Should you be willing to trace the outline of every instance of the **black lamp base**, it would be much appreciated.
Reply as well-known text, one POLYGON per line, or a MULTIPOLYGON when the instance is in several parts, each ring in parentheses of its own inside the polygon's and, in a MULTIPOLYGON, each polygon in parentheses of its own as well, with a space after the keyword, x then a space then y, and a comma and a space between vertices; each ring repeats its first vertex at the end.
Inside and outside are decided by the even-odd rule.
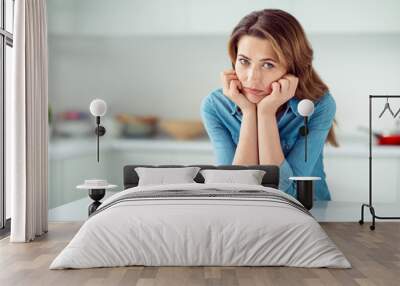
POLYGON ((298 180, 297 182, 296 180, 297 194, 297 200, 301 202, 307 210, 308 210, 312 209, 313 205, 313 201, 314 185, 312 180, 298 180))
POLYGON ((101 204, 100 200, 105 196, 105 189, 90 189, 88 190, 89 196, 90 198, 95 201, 88 207, 88 215, 90 216, 101 204))

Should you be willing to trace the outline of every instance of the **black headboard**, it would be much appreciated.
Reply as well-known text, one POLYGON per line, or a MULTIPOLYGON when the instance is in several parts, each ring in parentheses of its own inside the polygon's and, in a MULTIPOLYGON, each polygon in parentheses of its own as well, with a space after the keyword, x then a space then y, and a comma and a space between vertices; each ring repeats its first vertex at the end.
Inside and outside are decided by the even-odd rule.
MULTIPOLYGON (((134 169, 137 167, 154 167, 152 168, 185 167, 194 166, 199 167, 202 169, 210 169, 233 170, 257 169, 266 171, 262 181, 262 185, 268 187, 278 188, 279 182, 279 167, 274 165, 216 165, 218 166, 212 165, 125 165, 124 168, 124 189, 135 187, 139 184, 138 183, 139 177, 134 169)), ((198 183, 204 183, 204 178, 199 172, 194 180, 198 183)))

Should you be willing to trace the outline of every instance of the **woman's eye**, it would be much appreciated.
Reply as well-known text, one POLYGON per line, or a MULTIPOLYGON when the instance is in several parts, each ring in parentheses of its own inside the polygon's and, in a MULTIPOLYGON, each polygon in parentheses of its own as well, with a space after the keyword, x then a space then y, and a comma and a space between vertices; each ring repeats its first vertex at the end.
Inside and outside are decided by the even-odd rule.
POLYGON ((264 68, 265 67, 268 69, 270 69, 274 67, 274 65, 272 64, 267 62, 267 63, 264 64, 264 68))
POLYGON ((242 58, 243 59, 239 59, 239 62, 242 64, 247 64, 247 60, 246 60, 242 58))

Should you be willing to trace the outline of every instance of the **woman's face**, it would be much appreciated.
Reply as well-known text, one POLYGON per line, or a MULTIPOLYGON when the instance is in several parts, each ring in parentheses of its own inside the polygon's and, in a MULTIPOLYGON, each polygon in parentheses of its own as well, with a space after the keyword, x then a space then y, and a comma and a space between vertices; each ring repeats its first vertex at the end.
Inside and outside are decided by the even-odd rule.
POLYGON ((246 96, 248 100, 256 104, 272 92, 271 84, 275 81, 279 80, 282 76, 286 74, 286 69, 283 63, 278 63, 278 58, 269 40, 247 35, 241 37, 238 43, 238 51, 235 66, 235 70, 239 80, 242 85, 242 93, 246 96))

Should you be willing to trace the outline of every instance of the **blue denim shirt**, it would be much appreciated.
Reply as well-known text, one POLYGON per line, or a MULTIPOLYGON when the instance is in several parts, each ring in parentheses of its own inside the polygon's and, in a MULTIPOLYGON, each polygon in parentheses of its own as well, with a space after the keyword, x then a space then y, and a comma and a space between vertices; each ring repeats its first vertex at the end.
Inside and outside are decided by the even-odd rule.
MULTIPOLYGON (((285 158, 280 166, 280 174, 279 189, 295 197, 296 195, 296 187, 295 182, 287 179, 292 176, 318 176, 322 179, 314 182, 314 199, 319 200, 330 200, 331 196, 325 179, 326 175, 324 171, 323 158, 323 150, 328 133, 332 125, 336 111, 336 104, 334 99, 328 91, 316 102, 314 102, 315 107, 314 112, 309 118, 309 125, 307 159, 306 163, 304 159, 305 141, 305 137, 300 135, 299 131, 300 127, 304 125, 304 118, 298 113, 297 106, 300 100, 294 97, 287 102, 286 107, 283 111, 277 114, 277 121, 282 149, 285 158)), ((239 139, 242 114, 239 107, 222 92, 222 87, 213 91, 207 96, 202 99, 200 111, 204 126, 207 132, 213 147, 216 165, 231 165, 239 139)))

